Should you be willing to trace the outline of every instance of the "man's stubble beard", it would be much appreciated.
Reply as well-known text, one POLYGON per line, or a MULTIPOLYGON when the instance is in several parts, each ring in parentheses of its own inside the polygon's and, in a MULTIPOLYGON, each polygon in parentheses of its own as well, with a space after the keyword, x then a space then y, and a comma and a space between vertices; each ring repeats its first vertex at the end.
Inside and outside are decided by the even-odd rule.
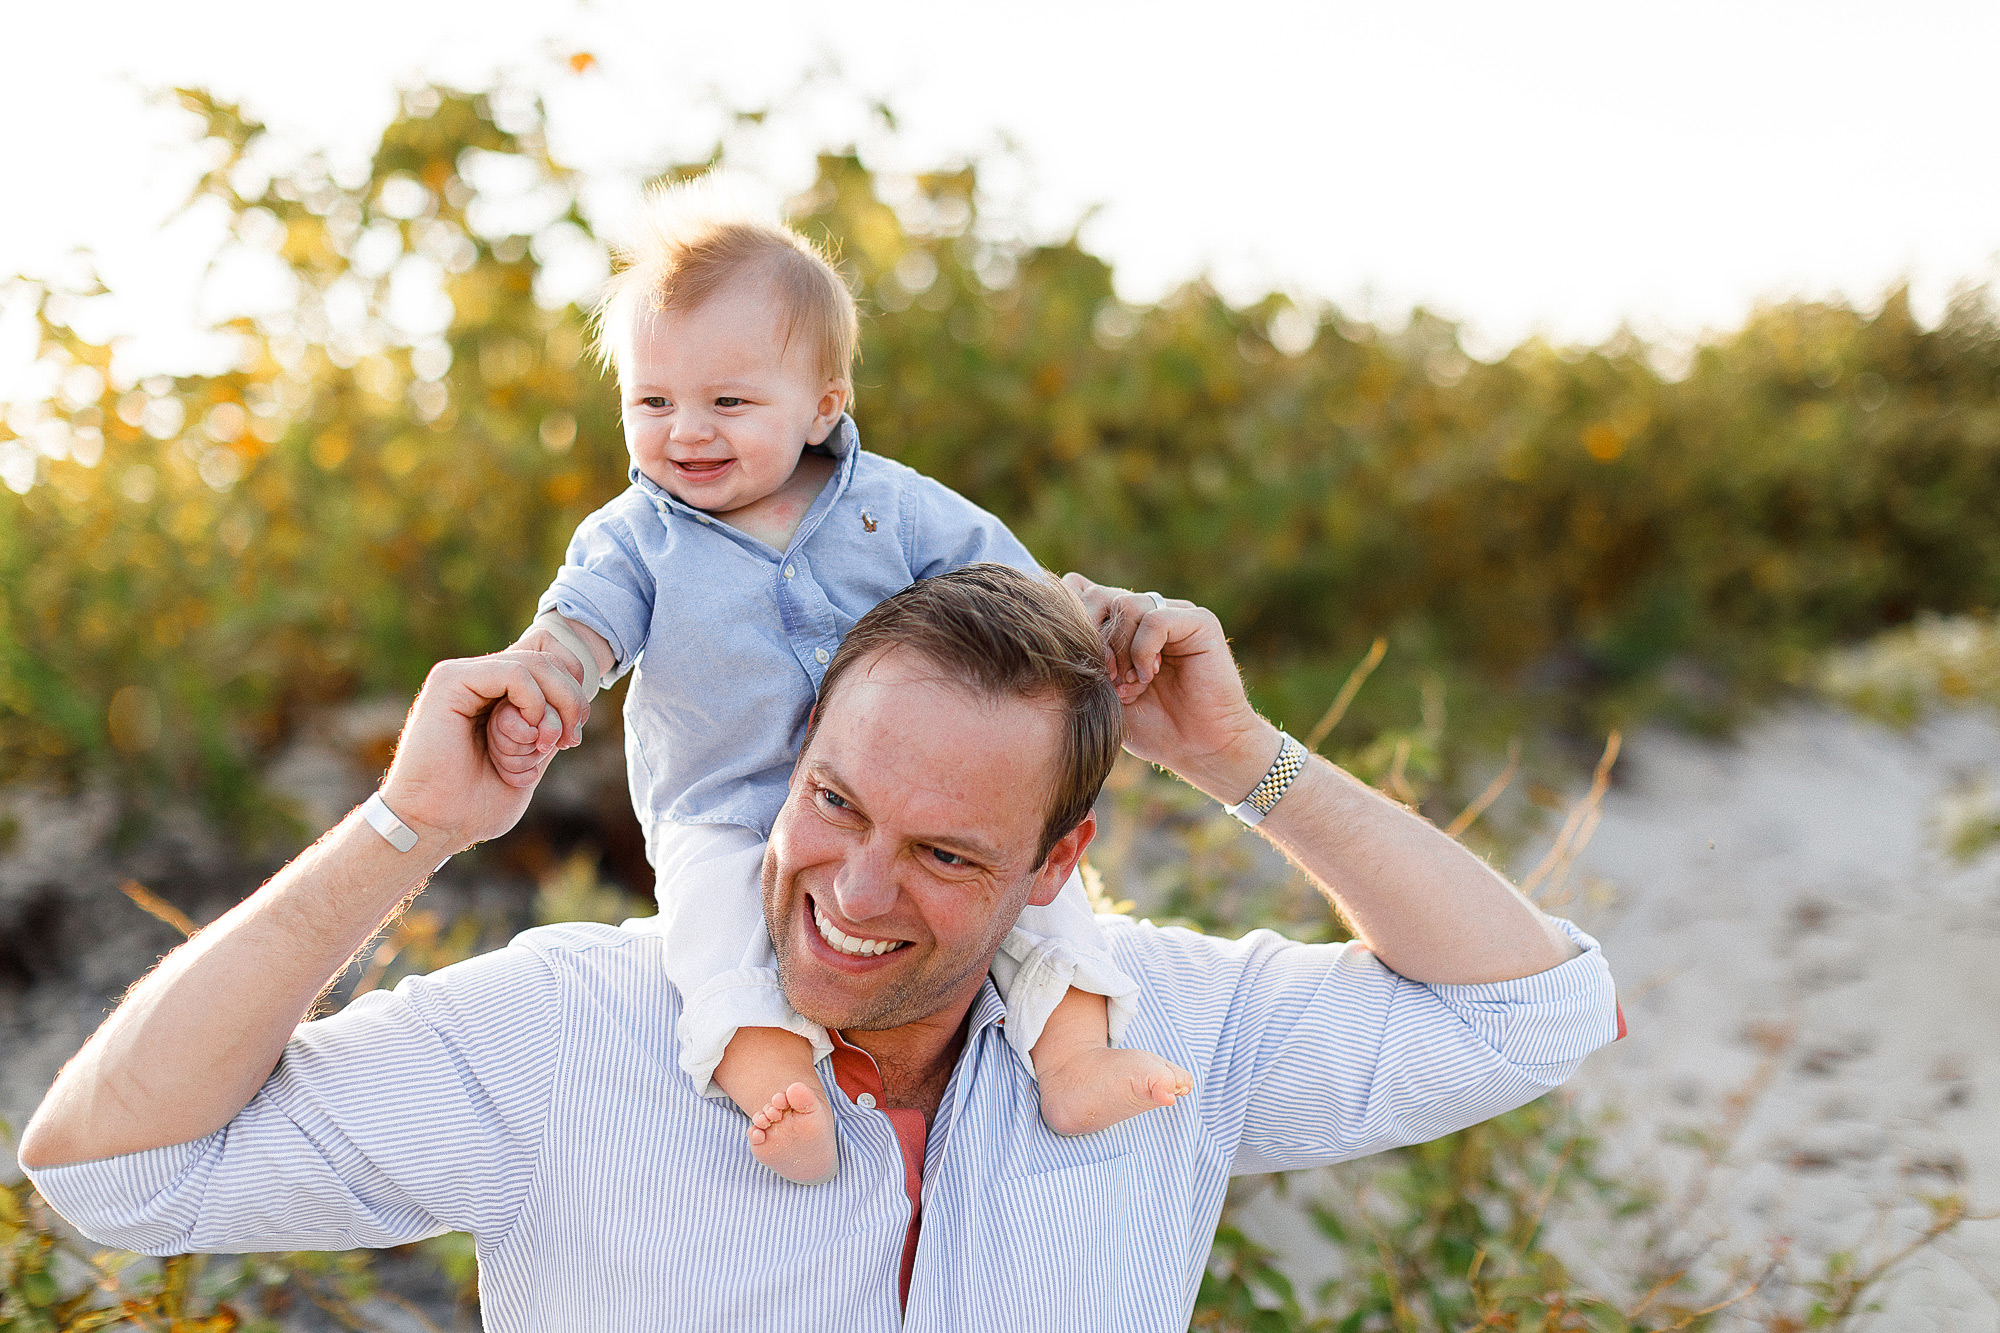
POLYGON ((805 909, 801 895, 789 895, 782 900, 777 892, 777 869, 775 852, 767 850, 760 876, 760 886, 768 931, 772 940, 781 986, 788 1003, 803 1017, 832 1029, 878 1031, 901 1026, 929 1014, 903 1014, 899 1010, 916 1007, 918 989, 907 977, 888 981, 869 998, 875 1001, 851 1016, 812 1011, 798 1003, 801 962, 793 955, 800 922, 778 919, 781 911, 794 918, 805 909))

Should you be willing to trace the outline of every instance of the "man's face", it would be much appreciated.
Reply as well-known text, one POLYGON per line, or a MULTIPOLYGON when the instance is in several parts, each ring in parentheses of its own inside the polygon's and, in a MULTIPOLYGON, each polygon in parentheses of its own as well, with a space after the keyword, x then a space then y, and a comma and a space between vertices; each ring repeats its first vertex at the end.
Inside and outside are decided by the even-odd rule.
POLYGON ((786 311, 767 281, 750 274, 733 279, 693 309, 656 311, 639 306, 621 360, 620 380, 623 421, 629 451, 640 471, 686 504, 725 518, 774 494, 792 477, 804 445, 824 441, 845 403, 845 388, 839 381, 824 380, 815 372, 809 338, 786 335, 786 311))
POLYGON ((786 995, 801 1014, 831 1027, 881 1031, 940 1015, 955 1019, 978 991, 994 954, 1026 903, 1052 901, 1095 829, 1091 820, 1059 842, 1043 865, 1034 862, 1060 752, 1063 718, 1053 707, 1029 699, 990 699, 939 677, 934 663, 906 650, 892 648, 854 666, 844 677, 795 769, 786 803, 775 821, 764 869, 764 907, 786 995))

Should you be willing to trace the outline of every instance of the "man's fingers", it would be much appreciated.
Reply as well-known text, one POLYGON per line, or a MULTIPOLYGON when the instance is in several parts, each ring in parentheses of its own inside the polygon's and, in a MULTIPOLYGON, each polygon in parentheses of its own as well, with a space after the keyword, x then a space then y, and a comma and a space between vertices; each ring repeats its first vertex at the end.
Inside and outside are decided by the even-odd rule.
POLYGON ((510 703, 544 737, 554 736, 564 746, 580 743, 582 723, 588 717, 588 706, 575 679, 547 653, 509 652, 451 663, 460 694, 460 711, 475 717, 492 707, 510 703))
POLYGON ((1062 578, 1065 586, 1077 595, 1105 640, 1107 669, 1123 700, 1128 703, 1138 696, 1159 672, 1164 647, 1174 635, 1173 618, 1161 612, 1193 609, 1192 603, 1177 599, 1170 601, 1148 594, 1100 585, 1073 571, 1062 578))
POLYGON ((1137 625, 1128 649, 1131 662, 1140 683, 1148 683, 1159 674, 1163 651, 1173 631, 1165 608, 1157 608, 1137 625))

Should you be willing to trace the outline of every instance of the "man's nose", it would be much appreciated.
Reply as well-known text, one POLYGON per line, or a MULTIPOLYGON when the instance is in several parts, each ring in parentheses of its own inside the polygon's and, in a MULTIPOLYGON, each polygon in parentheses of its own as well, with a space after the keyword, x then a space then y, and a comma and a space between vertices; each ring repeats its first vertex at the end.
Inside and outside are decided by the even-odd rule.
POLYGON ((848 857, 835 877, 833 885, 836 906, 846 919, 857 924, 885 914, 892 909, 897 897, 893 857, 888 855, 871 840, 848 857))

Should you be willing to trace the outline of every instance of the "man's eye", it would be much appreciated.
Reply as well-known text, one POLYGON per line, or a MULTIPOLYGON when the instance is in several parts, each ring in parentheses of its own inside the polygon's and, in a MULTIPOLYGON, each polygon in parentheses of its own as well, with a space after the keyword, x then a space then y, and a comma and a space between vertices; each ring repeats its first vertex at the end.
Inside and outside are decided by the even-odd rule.
POLYGON ((847 810, 853 808, 842 797, 829 789, 820 788, 818 792, 820 799, 826 804, 836 809, 847 810))
POLYGON ((937 847, 930 847, 929 852, 940 864, 954 868, 967 866, 971 864, 966 858, 937 847))
POLYGON ((721 407, 733 407, 743 405, 744 400, 738 397, 725 396, 719 397, 715 400, 716 406, 721 407))

